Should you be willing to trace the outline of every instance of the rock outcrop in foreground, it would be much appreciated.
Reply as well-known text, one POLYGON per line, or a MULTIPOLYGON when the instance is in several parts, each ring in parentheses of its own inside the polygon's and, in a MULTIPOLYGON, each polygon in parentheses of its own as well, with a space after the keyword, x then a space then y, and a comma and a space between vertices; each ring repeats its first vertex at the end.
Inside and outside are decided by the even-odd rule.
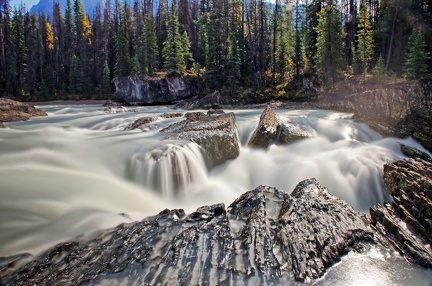
POLYGON ((14 273, 9 273, 7 268, 2 269, 1 276, 4 282, 16 285, 78 285, 87 281, 96 281, 110 274, 124 271, 136 274, 120 276, 143 285, 204 285, 232 285, 249 283, 264 285, 269 285, 281 279, 307 281, 322 276, 327 269, 339 261, 344 254, 351 250, 361 251, 364 243, 374 243, 374 236, 363 215, 357 213, 345 202, 333 196, 313 178, 300 183, 290 195, 274 188, 261 186, 242 195, 227 208, 222 204, 202 207, 187 216, 183 210, 165 210, 157 215, 132 224, 124 224, 110 231, 103 233, 95 239, 86 243, 69 242, 58 245, 14 273))
POLYGON ((44 110, 37 109, 33 106, 27 104, 12 100, 4 98, 0 98, 0 127, 3 126, 2 122, 6 122, 27 121, 32 117, 43 116, 47 116, 47 114, 44 110))
POLYGON ((234 113, 225 113, 222 111, 215 111, 211 110, 206 114, 199 112, 188 113, 185 115, 186 120, 174 124, 160 131, 163 133, 170 133, 165 139, 184 140, 188 140, 197 143, 203 150, 207 158, 209 167, 219 165, 230 159, 238 158, 240 150, 235 121, 235 117, 234 113))
POLYGON ((425 267, 432 268, 432 165, 432 161, 427 161, 420 159, 412 159, 398 161, 384 166, 384 182, 387 192, 394 198, 392 203, 387 202, 382 205, 378 204, 370 209, 372 223, 379 232, 389 239, 393 246, 398 250, 409 260, 425 267))

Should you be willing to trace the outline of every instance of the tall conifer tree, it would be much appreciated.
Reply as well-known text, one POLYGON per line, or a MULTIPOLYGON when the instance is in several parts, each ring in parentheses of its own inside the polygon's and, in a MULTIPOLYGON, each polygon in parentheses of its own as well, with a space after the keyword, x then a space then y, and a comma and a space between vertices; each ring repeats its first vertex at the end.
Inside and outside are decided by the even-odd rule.
POLYGON ((182 37, 179 32, 179 26, 177 13, 177 9, 174 0, 171 6, 167 28, 167 39, 163 44, 163 48, 162 53, 164 61, 164 69, 167 71, 185 71, 186 69, 184 54, 184 49, 182 41, 182 37))
POLYGON ((430 59, 430 54, 426 50, 426 43, 423 36, 420 32, 415 31, 411 35, 409 39, 408 46, 408 50, 406 56, 406 61, 404 67, 404 72, 405 76, 412 79, 416 79, 427 76, 428 74, 427 66, 426 62, 430 59))
POLYGON ((370 15, 365 1, 364 0, 361 6, 360 17, 358 27, 357 37, 356 60, 363 75, 363 81, 365 81, 367 71, 373 55, 373 35, 372 26, 370 20, 370 15))
POLYGON ((318 14, 318 24, 315 29, 317 33, 316 49, 316 53, 314 57, 315 68, 318 73, 324 77, 324 79, 329 80, 333 83, 337 80, 338 74, 343 65, 344 57, 343 53, 344 49, 344 34, 340 18, 340 12, 336 4, 331 0, 318 14))

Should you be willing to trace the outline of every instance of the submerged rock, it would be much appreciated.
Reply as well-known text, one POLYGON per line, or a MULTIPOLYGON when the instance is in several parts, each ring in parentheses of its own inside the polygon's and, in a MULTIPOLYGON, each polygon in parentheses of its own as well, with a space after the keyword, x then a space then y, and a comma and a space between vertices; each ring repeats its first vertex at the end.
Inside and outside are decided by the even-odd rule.
POLYGON ((126 126, 124 130, 131 130, 138 129, 143 125, 148 124, 157 120, 157 117, 153 116, 154 117, 146 117, 140 118, 136 120, 132 123, 130 125, 126 126))
POLYGON ((387 202, 382 205, 378 204, 370 209, 372 223, 378 231, 388 238, 395 248, 399 250, 408 260, 421 265, 432 269, 432 161, 427 161, 420 159, 410 159, 408 160, 401 160, 384 166, 384 182, 387 192, 394 198, 392 203, 387 202))
POLYGON ((235 122, 235 117, 234 113, 218 114, 205 114, 201 112, 194 112, 185 114, 186 120, 174 124, 160 131, 163 133, 172 133, 166 137, 166 139, 183 140, 188 140, 197 143, 204 151, 210 167, 222 164, 228 160, 237 158, 240 152, 239 143, 235 122))
POLYGON ((16 285, 77 285, 87 282, 98 284, 105 278, 110 278, 111 273, 125 282, 146 285, 168 285, 172 283, 179 285, 243 285, 249 283, 267 285, 289 280, 308 281, 321 276, 345 254, 351 250, 361 251, 364 243, 374 243, 374 236, 362 216, 341 200, 333 196, 313 178, 300 183, 291 195, 273 188, 261 186, 242 195, 227 208, 222 204, 201 207, 187 216, 183 210, 165 210, 155 216, 147 218, 140 222, 122 225, 110 231, 104 232, 91 241, 84 243, 71 242, 59 244, 23 267, 13 272, 1 269, 1 277, 5 283, 16 285))
POLYGON ((47 113, 43 110, 37 109, 33 106, 27 104, 12 100, 4 98, 0 98, 0 122, 6 122, 27 121, 32 117, 47 116, 47 113))

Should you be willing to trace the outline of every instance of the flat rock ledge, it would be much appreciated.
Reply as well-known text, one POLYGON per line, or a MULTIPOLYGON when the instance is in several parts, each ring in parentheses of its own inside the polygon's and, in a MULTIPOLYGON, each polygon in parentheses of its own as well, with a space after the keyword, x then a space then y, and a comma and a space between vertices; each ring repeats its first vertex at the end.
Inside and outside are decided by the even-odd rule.
POLYGON ((219 111, 210 110, 207 114, 200 112, 192 112, 185 115, 186 119, 161 130, 162 133, 169 133, 165 139, 170 140, 187 140, 197 143, 202 149, 208 162, 209 167, 220 165, 228 160, 237 158, 240 152, 239 141, 235 121, 235 117, 234 113, 226 113, 219 111))
POLYGON ((272 108, 268 105, 264 110, 260 117, 258 125, 248 142, 248 146, 254 148, 268 148, 272 144, 282 144, 280 145, 288 144, 301 139, 308 138, 313 136, 313 131, 306 128, 298 125, 292 122, 284 121, 277 117, 272 108))
POLYGON ((3 122, 9 122, 26 121, 33 117, 43 116, 47 116, 47 113, 43 110, 37 109, 33 106, 23 103, 9 99, 4 98, 0 98, 0 128, 4 126, 3 122))
POLYGON ((378 204, 370 209, 371 220, 374 227, 389 240, 392 245, 410 261, 427 268, 432 268, 432 162, 431 160, 426 161, 419 158, 414 159, 402 160, 391 163, 384 166, 384 182, 386 190, 393 198, 393 202, 386 202, 382 205, 378 204))
POLYGON ((373 232, 368 226, 366 218, 352 209, 347 203, 333 196, 313 178, 299 183, 291 195, 270 187, 261 186, 240 196, 227 208, 222 204, 201 207, 187 216, 182 209, 165 210, 155 216, 147 218, 140 222, 125 224, 101 234, 93 240, 85 243, 71 242, 59 244, 18 270, 11 270, 11 264, 0 268, 1 280, 11 285, 79 285, 86 282, 97 283, 106 278, 121 277, 123 282, 145 285, 241 285, 249 284, 271 285, 283 281, 310 281, 323 275, 328 268, 340 261, 341 257, 351 250, 361 251, 366 243, 375 243, 373 232))

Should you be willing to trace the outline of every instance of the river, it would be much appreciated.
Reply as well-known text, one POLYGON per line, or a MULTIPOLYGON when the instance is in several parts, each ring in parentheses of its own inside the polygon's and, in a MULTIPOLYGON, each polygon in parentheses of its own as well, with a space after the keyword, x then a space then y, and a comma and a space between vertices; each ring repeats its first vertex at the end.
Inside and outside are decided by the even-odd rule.
MULTIPOLYGON (((303 179, 314 177, 334 195, 344 199, 358 211, 367 213, 370 206, 390 199, 384 189, 382 179, 382 165, 405 157, 399 150, 399 142, 424 150, 414 139, 383 138, 364 124, 353 122, 351 114, 319 110, 275 110, 276 114, 283 120, 293 122, 311 130, 313 137, 284 146, 272 146, 266 150, 249 149, 246 144, 258 122, 262 110, 234 110, 239 137, 241 141, 240 156, 208 171, 199 148, 195 143, 164 140, 160 130, 183 118, 161 118, 147 125, 141 130, 124 130, 130 123, 139 118, 183 111, 164 106, 130 108, 128 112, 107 113, 100 105, 77 106, 40 106, 49 113, 48 117, 34 118, 27 122, 7 123, 8 128, 0 131, 0 257, 27 252, 36 254, 61 241, 90 238, 98 231, 155 214, 166 208, 183 208, 189 212, 203 205, 222 202, 228 205, 242 193, 259 185, 268 185, 289 192, 303 179), (178 168, 176 176, 173 180, 172 165, 174 159, 178 168)), ((350 254, 316 284, 321 285, 431 285, 432 273, 408 264, 396 253, 372 249, 368 255, 350 254)))

